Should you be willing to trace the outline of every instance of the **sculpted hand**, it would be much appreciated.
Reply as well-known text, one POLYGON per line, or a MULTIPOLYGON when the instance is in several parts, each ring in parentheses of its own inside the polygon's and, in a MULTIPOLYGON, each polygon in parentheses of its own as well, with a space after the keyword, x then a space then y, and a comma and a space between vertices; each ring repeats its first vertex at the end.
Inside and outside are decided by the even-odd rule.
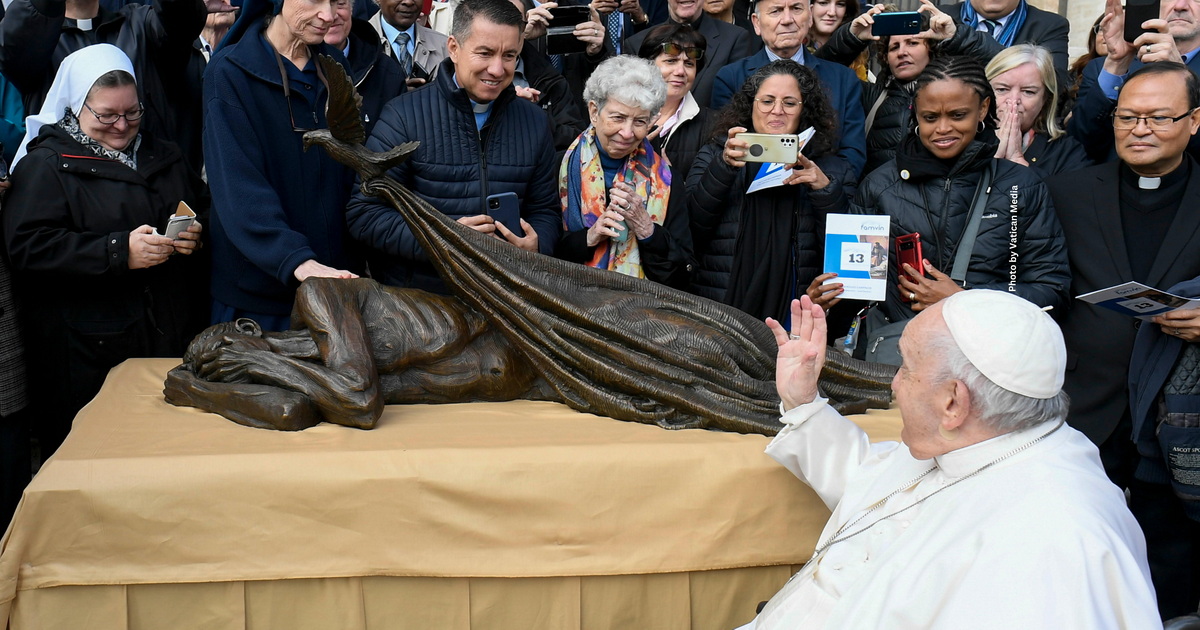
POLYGON ((345 279, 356 278, 360 277, 355 274, 346 270, 337 269, 322 264, 312 259, 300 264, 292 274, 301 282, 310 277, 340 278, 345 279))
POLYGON ((899 282, 901 292, 911 298, 910 308, 916 312, 923 310, 945 298, 964 289, 945 274, 934 268, 928 260, 923 260, 924 266, 929 277, 922 276, 910 265, 904 263, 899 282))
POLYGON ((646 210, 644 200, 638 196, 630 185, 624 182, 616 182, 609 192, 610 202, 609 209, 617 211, 624 216, 627 225, 632 232, 632 235, 639 239, 649 238, 654 232, 654 224, 646 210))
POLYGON ((139 269, 148 268, 165 262, 175 250, 172 240, 164 236, 157 235, 149 225, 143 225, 130 232, 128 240, 128 268, 133 269, 139 269))
POLYGON ((179 234, 179 238, 172 242, 175 252, 180 254, 189 255, 196 251, 200 246, 200 238, 202 230, 202 224, 197 220, 186 230, 179 234))
POLYGON ((1151 321, 1161 326, 1164 334, 1177 337, 1189 343, 1195 343, 1200 341, 1200 307, 1191 309, 1182 309, 1155 316, 1151 321))
POLYGON ((524 237, 518 237, 510 230, 500 222, 494 222, 495 229, 499 232, 498 236, 524 250, 536 253, 539 251, 538 244, 538 235, 531 225, 522 218, 520 223, 525 235, 524 237))
POLYGON ((844 292, 843 283, 830 283, 826 284, 827 281, 837 277, 837 273, 829 272, 817 276, 810 284, 806 290, 806 294, 811 300, 815 304, 819 305, 826 312, 842 300, 839 296, 844 292))
POLYGON ((771 318, 766 318, 766 324, 774 335, 778 346, 776 374, 777 388, 785 411, 815 400, 818 395, 818 380, 825 360, 827 324, 824 311, 812 302, 808 295, 803 295, 800 300, 793 300, 791 304, 792 330, 790 336, 779 322, 771 318))
POLYGON ((733 127, 728 130, 728 135, 722 155, 723 160, 730 166, 734 168, 740 168, 744 167, 746 163, 744 160, 749 144, 743 140, 735 138, 736 134, 744 133, 748 130, 743 127, 733 127))
POLYGON ((804 184, 813 190, 820 190, 829 185, 830 180, 817 165, 802 154, 799 154, 797 163, 791 167, 791 173, 783 182, 787 185, 804 184))

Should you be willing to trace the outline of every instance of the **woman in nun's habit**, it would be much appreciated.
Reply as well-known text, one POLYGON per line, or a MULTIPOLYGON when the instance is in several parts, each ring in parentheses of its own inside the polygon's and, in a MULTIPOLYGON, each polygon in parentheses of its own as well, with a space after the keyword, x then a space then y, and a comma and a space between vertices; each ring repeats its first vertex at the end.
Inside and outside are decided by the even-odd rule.
POLYGON ((183 201, 202 216, 206 209, 199 185, 177 147, 139 132, 146 107, 140 102, 132 63, 118 47, 100 43, 70 54, 61 65, 40 113, 27 119, 27 134, 15 157, 11 188, 2 211, 4 241, 11 263, 26 339, 30 396, 43 458, 53 452, 65 436, 76 412, 96 394, 110 368, 130 357, 180 356, 188 341, 204 327, 207 266, 200 258, 202 223, 199 219, 173 239, 164 236, 168 221, 183 201))

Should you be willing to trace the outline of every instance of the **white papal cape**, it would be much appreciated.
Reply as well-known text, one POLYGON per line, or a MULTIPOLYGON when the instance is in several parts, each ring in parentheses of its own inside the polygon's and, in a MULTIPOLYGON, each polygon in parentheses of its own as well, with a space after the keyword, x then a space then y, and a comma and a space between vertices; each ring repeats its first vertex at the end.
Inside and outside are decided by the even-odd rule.
POLYGON ((1081 630, 1162 628, 1150 580, 1143 534, 1125 504, 1123 493, 1106 478, 1094 444, 1070 426, 1044 425, 1006 435, 928 460, 916 460, 903 443, 870 444, 864 432, 820 399, 783 414, 784 427, 765 451, 815 490, 833 513, 823 532, 818 547, 881 500, 933 468, 913 486, 896 494, 841 535, 863 531, 829 547, 794 576, 747 628, 758 630, 838 629, 1081 630), (981 472, 964 479, 980 467, 1009 455, 981 472), (1048 433, 1046 437, 1015 454, 1008 454, 1048 433), (876 521, 907 507, 903 513, 876 521))

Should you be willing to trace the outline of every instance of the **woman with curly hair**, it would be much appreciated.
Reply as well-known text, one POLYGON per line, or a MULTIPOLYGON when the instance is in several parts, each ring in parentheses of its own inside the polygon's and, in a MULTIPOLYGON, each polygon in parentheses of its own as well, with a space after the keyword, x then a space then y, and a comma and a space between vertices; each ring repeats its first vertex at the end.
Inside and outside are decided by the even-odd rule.
POLYGON ((695 293, 728 304, 760 318, 786 319, 790 300, 801 295, 820 273, 825 213, 844 210, 854 174, 849 164, 835 155, 835 114, 815 73, 791 60, 778 60, 765 65, 748 78, 726 107, 717 113, 714 137, 697 155, 687 179, 688 206, 698 267, 694 282, 695 293), (736 137, 738 133, 796 134, 812 126, 815 133, 781 185, 752 192, 747 191, 764 165, 746 162, 748 143, 736 137))

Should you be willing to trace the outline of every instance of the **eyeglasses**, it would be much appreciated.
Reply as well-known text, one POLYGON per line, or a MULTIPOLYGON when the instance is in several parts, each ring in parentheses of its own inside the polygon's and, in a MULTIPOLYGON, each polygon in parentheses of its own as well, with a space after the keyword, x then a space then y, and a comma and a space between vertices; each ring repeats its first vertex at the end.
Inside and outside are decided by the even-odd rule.
POLYGON ((1174 124, 1184 119, 1200 108, 1194 108, 1181 115, 1174 117, 1162 115, 1150 116, 1142 116, 1122 115, 1114 113, 1112 119, 1114 128, 1120 130, 1131 130, 1137 127, 1139 121, 1145 122, 1148 128, 1155 130, 1165 130, 1169 128, 1174 124))
POLYGON ((119 119, 123 118, 130 123, 140 120, 145 115, 145 109, 140 102, 138 109, 121 114, 115 113, 103 114, 99 114, 86 103, 84 103, 84 107, 94 115, 99 123, 106 125, 114 125, 119 119))
POLYGON ((687 58, 696 61, 702 59, 705 53, 705 49, 697 47, 686 47, 670 42, 664 42, 659 49, 659 54, 665 54, 669 56, 675 56, 683 53, 687 58))
POLYGON ((798 99, 786 98, 779 100, 772 98, 761 99, 756 98, 754 100, 757 104, 758 110, 763 113, 769 113, 774 111, 777 103, 781 103, 785 112, 796 112, 804 102, 798 99))

